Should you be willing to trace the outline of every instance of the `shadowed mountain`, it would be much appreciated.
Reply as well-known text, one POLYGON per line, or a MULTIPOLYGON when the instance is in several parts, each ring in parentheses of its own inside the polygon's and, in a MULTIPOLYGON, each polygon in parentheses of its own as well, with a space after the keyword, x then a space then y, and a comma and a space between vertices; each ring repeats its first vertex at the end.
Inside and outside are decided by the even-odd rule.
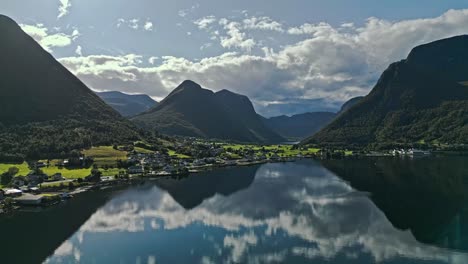
POLYGON ((136 115, 146 111, 153 107, 157 105, 157 102, 147 95, 143 94, 134 94, 136 95, 127 94, 117 91, 110 91, 108 92, 97 92, 96 94, 109 105, 115 110, 119 112, 123 116, 128 117, 136 115))
POLYGON ((230 92, 225 90, 215 93, 210 90, 204 89, 199 85, 191 81, 184 81, 162 101, 155 107, 146 112, 132 118, 135 124, 147 129, 154 129, 165 134, 229 140, 244 142, 279 142, 284 139, 266 127, 256 113, 250 101, 247 97, 230 92))
POLYGON ((1 58, 0 63, 0 103, 1 107, 0 116, 0 159, 14 159, 26 156, 32 158, 55 156, 59 153, 68 152, 73 149, 96 145, 138 138, 133 125, 106 104, 77 78, 58 62, 12 20, 5 16, 0 16, 0 32, 2 36, 0 43, 1 58))
POLYGON ((232 194, 240 190, 248 188, 253 182, 259 166, 249 166, 247 167, 242 167, 235 170, 230 169, 211 171, 205 172, 201 174, 180 179, 169 178, 157 180, 156 185, 160 188, 168 192, 173 198, 179 204, 186 209, 191 209, 196 207, 201 204, 204 200, 218 194, 225 196, 232 194))
POLYGON ((340 115, 329 125, 302 143, 316 143, 330 145, 366 145, 373 144, 384 145, 397 143, 408 144, 420 141, 431 142, 468 143, 468 88, 463 85, 468 79, 468 36, 464 35, 437 41, 414 48, 409 55, 407 59, 391 64, 381 77, 371 92, 357 104, 340 115))
POLYGON ((336 117, 336 114, 331 112, 311 112, 289 116, 280 116, 268 118, 263 119, 266 125, 274 131, 284 137, 290 140, 301 140, 315 133, 328 124, 336 117))
POLYGON ((396 228, 404 230, 409 229, 419 241, 443 247, 466 250, 468 249, 468 211, 465 207, 467 196, 466 191, 468 187, 463 179, 468 171, 466 157, 439 157, 429 161, 425 158, 419 159, 377 158, 346 160, 325 160, 321 163, 331 171, 348 182, 356 189, 370 193, 370 199, 384 212, 386 216, 396 228))

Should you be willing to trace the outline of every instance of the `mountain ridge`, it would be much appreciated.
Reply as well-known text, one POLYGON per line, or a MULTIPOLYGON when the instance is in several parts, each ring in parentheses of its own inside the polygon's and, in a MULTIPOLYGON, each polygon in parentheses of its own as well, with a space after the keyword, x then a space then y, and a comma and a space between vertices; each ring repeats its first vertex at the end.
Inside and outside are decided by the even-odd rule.
POLYGON ((410 144, 416 142, 468 143, 468 88, 459 83, 468 79, 468 52, 465 47, 468 46, 468 36, 464 35, 436 41, 416 47, 411 51, 406 59, 391 64, 383 73, 370 93, 357 104, 346 111, 326 127, 301 143, 305 144, 310 143, 331 145, 386 146, 397 144, 410 144))
POLYGON ((0 43, 0 53, 2 57, 0 64, 0 71, 3 75, 0 79, 0 104, 3 108, 0 112, 0 159, 5 160, 65 156, 73 150, 101 144, 110 144, 139 138, 140 135, 135 126, 110 107, 27 34, 20 27, 16 22, 5 16, 0 16, 0 31, 4 38, 0 43))
POLYGON ((155 107, 146 112, 136 116, 132 119, 136 124, 144 128, 155 129, 163 134, 189 136, 197 137, 239 141, 240 142, 280 142, 284 139, 266 127, 261 121, 256 114, 252 104, 246 96, 237 94, 226 90, 222 90, 216 93, 210 90, 202 88, 199 84, 187 79, 178 86, 165 98, 155 107))

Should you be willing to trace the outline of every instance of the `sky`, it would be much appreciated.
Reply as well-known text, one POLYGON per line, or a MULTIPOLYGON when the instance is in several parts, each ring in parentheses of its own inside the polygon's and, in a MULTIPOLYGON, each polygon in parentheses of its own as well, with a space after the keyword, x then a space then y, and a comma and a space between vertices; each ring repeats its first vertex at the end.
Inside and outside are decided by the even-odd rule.
POLYGON ((98 91, 116 90, 132 94, 141 93, 147 94, 160 101, 183 80, 190 79, 211 90, 227 89, 248 96, 259 113, 265 116, 289 115, 313 111, 337 111, 344 102, 353 97, 367 94, 390 63, 404 59, 413 47, 439 39, 468 33, 468 0, 381 1, 369 0, 292 0, 288 1, 258 0, 201 0, 197 1, 179 0, 165 1, 135 0, 1 0, 0 13, 11 17, 45 49, 93 90, 98 91))

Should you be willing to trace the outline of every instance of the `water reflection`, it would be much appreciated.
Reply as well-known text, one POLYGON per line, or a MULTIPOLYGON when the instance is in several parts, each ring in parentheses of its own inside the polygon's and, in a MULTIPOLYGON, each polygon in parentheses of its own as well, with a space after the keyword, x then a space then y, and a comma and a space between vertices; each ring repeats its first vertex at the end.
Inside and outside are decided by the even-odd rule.
MULTIPOLYGON (((400 228, 395 228, 385 214, 396 223, 401 217, 393 217, 397 209, 386 210, 382 203, 391 207, 391 202, 379 203, 373 194, 372 199, 383 209, 385 215, 365 193, 355 191, 351 186, 315 161, 302 161, 297 163, 275 164, 266 164, 259 167, 241 168, 210 172, 182 180, 164 180, 130 189, 116 196, 92 215, 73 236, 63 243, 46 262, 53 263, 136 263, 271 263, 275 262, 298 263, 372 263, 376 262, 395 263, 416 263, 420 261, 435 263, 468 263, 467 255, 418 242, 411 232, 405 231, 404 224, 411 226, 403 220, 400 228)), ((326 164, 327 168, 348 178, 349 165, 326 164)), ((388 192, 382 194, 383 200, 400 199, 397 194, 388 192)), ((374 186, 384 186, 385 182, 375 181, 374 186)), ((455 181, 446 187, 456 187, 459 181, 455 181)), ((367 166, 358 162, 362 169, 367 170, 367 166)), ((391 173, 384 177, 398 177, 391 173)), ((366 183, 366 177, 362 177, 362 183, 366 183)), ((436 212, 426 217, 436 216, 436 212)), ((389 170, 392 166, 381 169, 389 170)))
POLYGON ((466 187, 466 178, 468 174, 468 157, 441 157, 439 158, 417 159, 371 159, 332 161, 324 161, 323 165, 344 179, 348 180, 351 185, 357 189, 370 192, 372 201, 383 211, 394 226, 400 229, 409 229, 419 241, 453 249, 468 250, 468 211, 462 208, 467 205, 466 187))
POLYGON ((231 168, 221 169, 214 172, 210 172, 204 173, 203 177, 188 177, 180 179, 168 178, 156 181, 156 185, 161 189, 166 191, 182 206, 186 209, 191 209, 201 204, 205 199, 213 196, 216 194, 227 196, 239 190, 247 188, 254 180, 255 174, 258 168, 257 166, 253 167, 244 167, 233 170, 231 168))
POLYGON ((11 216, 4 216, 0 217, 0 263, 40 263, 51 254, 68 238, 76 232, 80 227, 96 210, 107 202, 111 194, 118 190, 105 190, 98 193, 89 193, 84 196, 79 196, 56 207, 48 208, 37 213, 33 212, 18 212, 11 216))

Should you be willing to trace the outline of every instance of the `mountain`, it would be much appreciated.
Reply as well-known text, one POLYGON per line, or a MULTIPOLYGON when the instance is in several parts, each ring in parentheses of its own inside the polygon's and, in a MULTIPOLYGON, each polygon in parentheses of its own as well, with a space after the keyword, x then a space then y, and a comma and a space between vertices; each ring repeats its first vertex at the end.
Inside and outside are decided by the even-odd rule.
POLYGON ((340 115, 333 122, 316 134, 302 143, 315 143, 333 145, 368 145, 383 146, 397 143, 408 144, 415 142, 429 142, 468 143, 468 87, 464 85, 468 79, 468 36, 464 35, 437 41, 414 48, 406 59, 392 64, 384 72, 371 92, 357 104, 340 115))
POLYGON ((97 92, 96 94, 109 105, 118 112, 122 115, 127 117, 136 115, 140 113, 144 112, 157 105, 157 102, 147 95, 143 94, 137 94, 133 95, 127 94, 117 91, 111 91, 107 92, 97 92))
POLYGON ((359 102, 365 97, 363 96, 359 96, 357 97, 351 98, 351 99, 344 103, 338 113, 337 113, 338 115, 346 111, 359 102))
POLYGON ((284 115, 275 117, 267 118, 264 119, 264 123, 275 132, 284 137, 291 140, 301 140, 315 133, 332 121, 336 117, 336 113, 328 112, 309 112, 311 113, 306 113, 294 115, 289 117, 284 115))
POLYGON ((0 33, 2 37, 0 44, 0 103, 1 107, 0 116, 0 159, 4 160, 55 156, 69 152, 74 149, 90 146, 134 139, 138 137, 135 127, 106 104, 77 78, 58 62, 26 33, 11 19, 5 16, 0 16, 0 33))
POLYGON ((278 142, 284 139, 265 126, 256 113, 250 101, 247 97, 230 92, 225 90, 215 93, 210 90, 204 89, 199 85, 191 81, 187 80, 182 83, 154 108, 131 119, 134 123, 144 128, 153 129, 165 134, 229 140, 244 142, 278 142))
POLYGON ((215 93, 215 98, 228 112, 232 116, 240 119, 244 126, 255 136, 254 141, 271 142, 277 142, 285 140, 264 124, 261 119, 256 112, 250 100, 247 96, 237 94, 227 90, 222 90, 215 93))

